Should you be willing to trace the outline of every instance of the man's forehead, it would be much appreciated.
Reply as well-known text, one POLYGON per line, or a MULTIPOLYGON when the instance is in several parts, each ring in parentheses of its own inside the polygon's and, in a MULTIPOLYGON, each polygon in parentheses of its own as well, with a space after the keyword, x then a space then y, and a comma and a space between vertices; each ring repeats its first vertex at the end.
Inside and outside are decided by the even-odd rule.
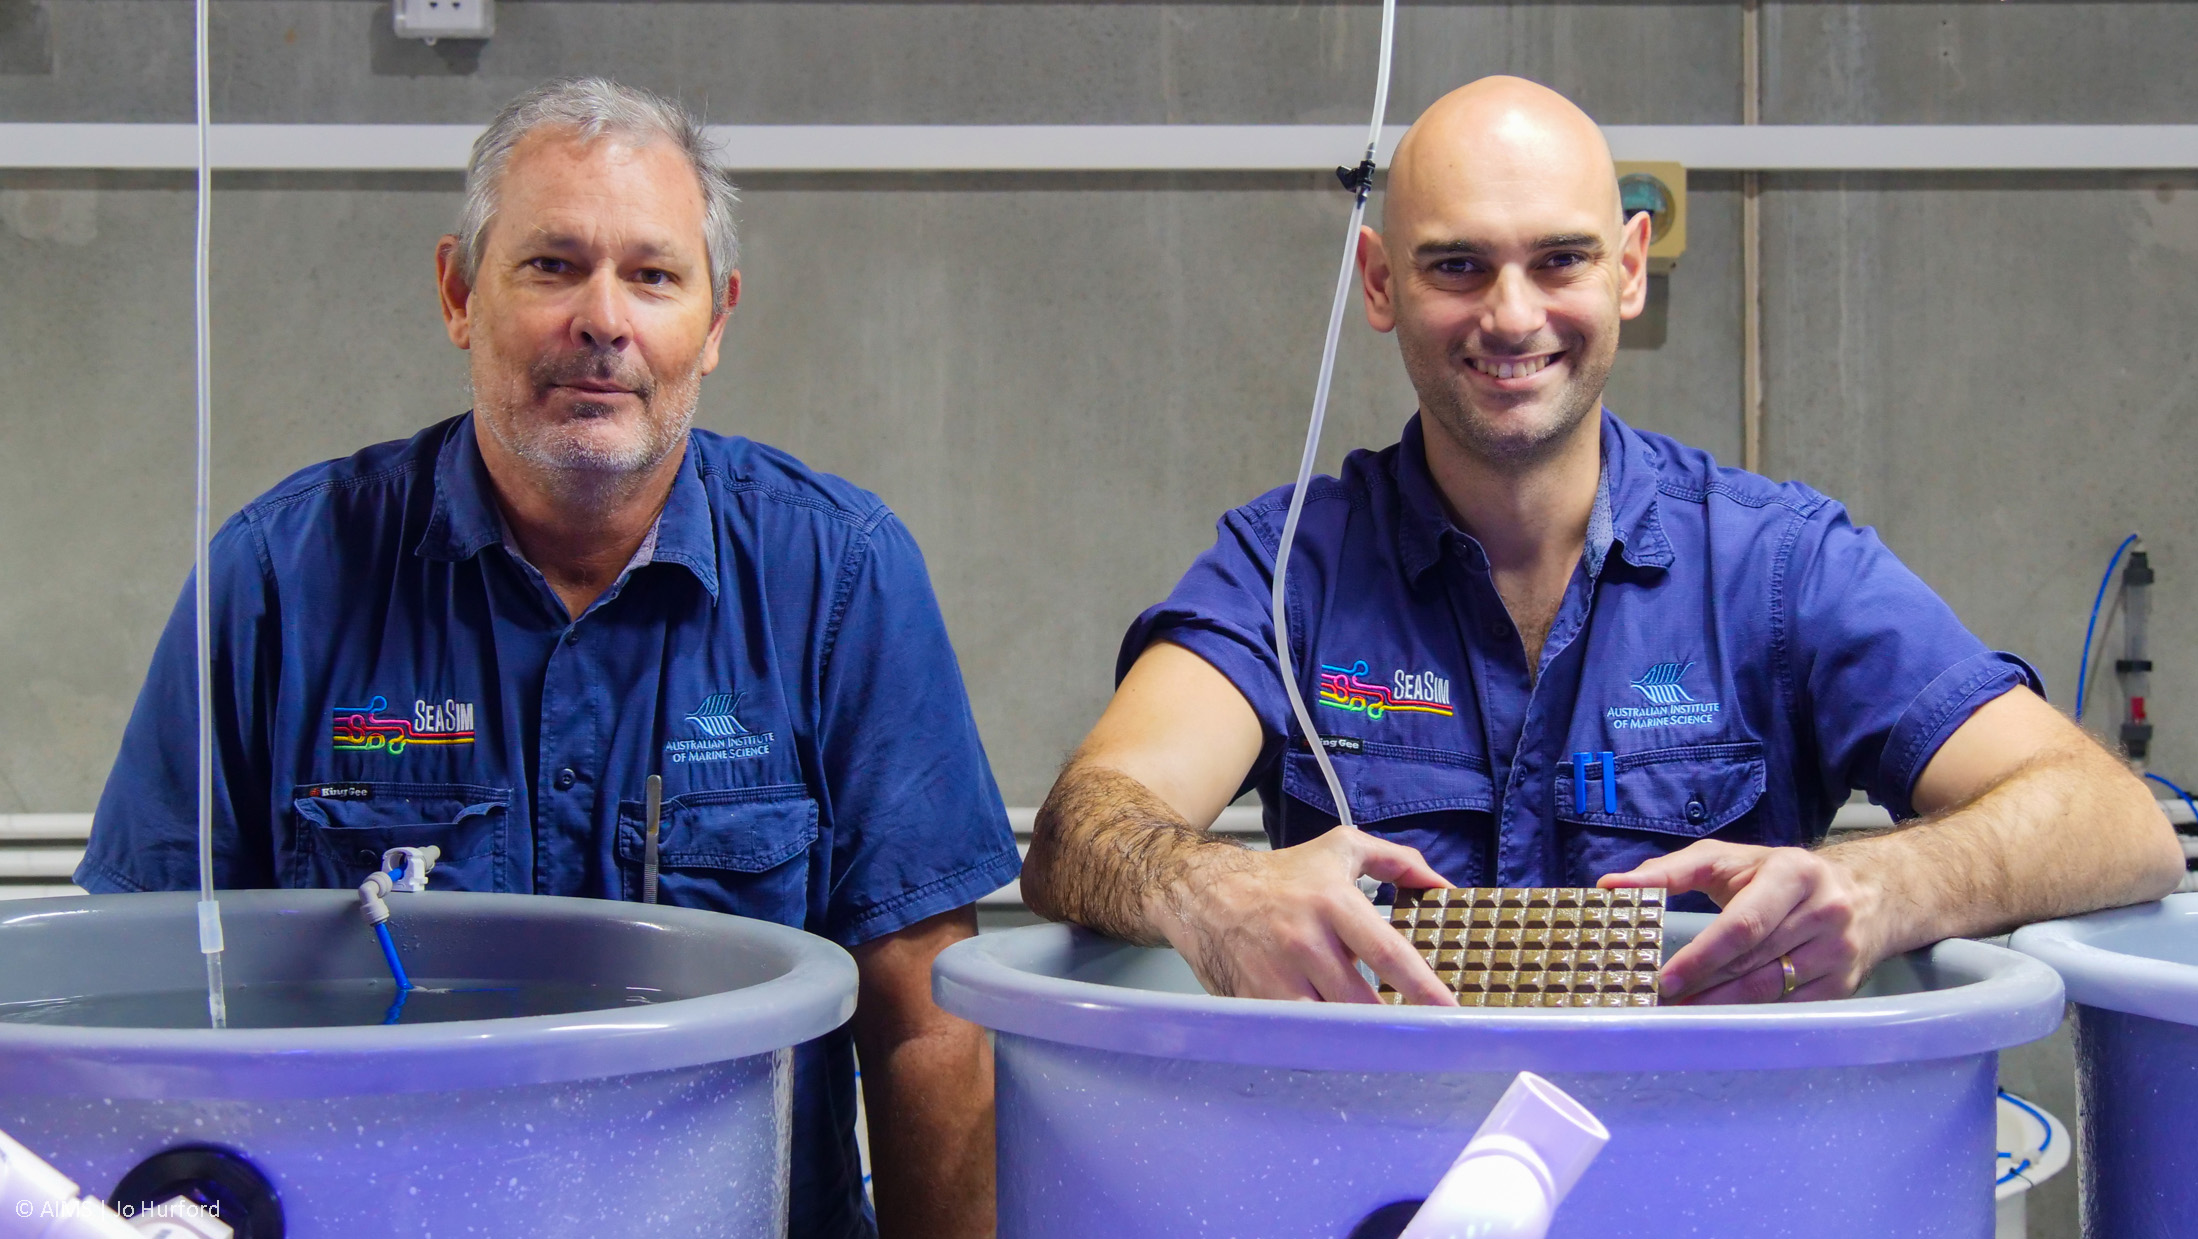
POLYGON ((1617 197, 1615 179, 1606 191, 1592 185, 1566 184, 1547 177, 1482 177, 1466 174, 1447 184, 1417 186, 1411 197, 1386 205, 1385 226, 1393 241, 1416 246, 1446 243, 1463 250, 1489 250, 1519 246, 1546 248, 1606 243, 1617 230, 1617 197))
POLYGON ((576 134, 532 134, 514 150, 500 180, 498 214, 508 236, 563 247, 578 247, 614 241, 622 246, 677 252, 703 246, 704 212, 700 184, 683 155, 669 144, 658 142, 636 144, 611 136, 582 141, 576 134))
POLYGON ((1592 121, 1558 96, 1527 84, 1492 80, 1456 91, 1427 111, 1399 147, 1391 173, 1389 198, 1384 205, 1384 227, 1417 233, 1427 223, 1449 232, 1468 226, 1540 233, 1605 232, 1617 228, 1619 204, 1615 170, 1601 134, 1592 121))

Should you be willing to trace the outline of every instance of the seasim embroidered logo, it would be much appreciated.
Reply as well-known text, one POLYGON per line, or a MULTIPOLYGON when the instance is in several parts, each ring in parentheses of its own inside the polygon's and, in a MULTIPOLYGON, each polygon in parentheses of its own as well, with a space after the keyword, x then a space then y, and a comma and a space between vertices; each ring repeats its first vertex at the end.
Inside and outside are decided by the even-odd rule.
POLYGON ((700 736, 668 742, 663 752, 669 764, 690 764, 756 758, 768 755, 775 740, 775 732, 752 732, 740 722, 736 711, 745 692, 722 692, 708 695, 698 707, 684 719, 700 736))
POLYGON ((378 693, 363 705, 338 706, 331 711, 331 743, 337 752, 380 752, 398 758, 413 746, 472 746, 475 741, 475 704, 469 701, 415 699, 408 715, 390 712, 388 699, 378 693))

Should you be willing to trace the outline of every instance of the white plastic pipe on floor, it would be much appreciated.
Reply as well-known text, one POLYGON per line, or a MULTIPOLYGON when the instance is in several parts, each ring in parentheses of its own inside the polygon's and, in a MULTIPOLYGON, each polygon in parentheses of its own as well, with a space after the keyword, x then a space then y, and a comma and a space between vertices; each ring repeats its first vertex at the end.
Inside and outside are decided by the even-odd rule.
POLYGON ((157 1215, 126 1222, 96 1196, 79 1194, 78 1185, 5 1133, 0 1133, 0 1239, 229 1239, 231 1228, 184 1201, 162 1206, 157 1215))
POLYGON ((1606 1143, 1610 1134, 1593 1114, 1549 1082, 1531 1073, 1521 1073, 1418 1211, 1399 1239, 1543 1239, 1556 1209, 1606 1143))

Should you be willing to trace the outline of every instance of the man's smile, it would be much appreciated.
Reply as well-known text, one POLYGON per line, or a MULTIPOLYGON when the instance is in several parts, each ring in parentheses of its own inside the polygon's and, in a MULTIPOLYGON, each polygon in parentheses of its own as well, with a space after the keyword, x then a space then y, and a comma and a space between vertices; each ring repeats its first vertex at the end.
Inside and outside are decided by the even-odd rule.
POLYGON ((1466 356, 1466 366, 1483 377, 1512 385, 1520 385, 1566 357, 1566 350, 1546 353, 1520 356, 1482 357, 1466 356))

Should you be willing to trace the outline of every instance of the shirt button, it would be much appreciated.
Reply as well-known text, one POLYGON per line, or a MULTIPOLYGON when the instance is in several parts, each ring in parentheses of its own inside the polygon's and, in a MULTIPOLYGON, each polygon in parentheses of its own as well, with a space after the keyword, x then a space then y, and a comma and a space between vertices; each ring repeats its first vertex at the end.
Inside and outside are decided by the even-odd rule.
POLYGON ((563 639, 564 642, 567 646, 576 644, 579 639, 579 631, 576 624, 568 629, 563 639))
POLYGON ((574 786, 577 780, 576 772, 568 767, 560 770, 555 776, 554 783, 557 790, 568 790, 574 786))
POLYGON ((1508 638, 1511 634, 1511 627, 1507 622, 1499 620, 1491 620, 1487 626, 1487 633, 1491 639, 1500 640, 1508 638))
POLYGON ((371 849, 362 847, 357 850, 356 857, 358 863, 377 868, 379 867, 380 855, 371 849))
POLYGON ((1697 796, 1688 801, 1685 808, 1685 814, 1688 821, 1694 824, 1699 824, 1705 821, 1709 815, 1707 808, 1701 799, 1697 796))

